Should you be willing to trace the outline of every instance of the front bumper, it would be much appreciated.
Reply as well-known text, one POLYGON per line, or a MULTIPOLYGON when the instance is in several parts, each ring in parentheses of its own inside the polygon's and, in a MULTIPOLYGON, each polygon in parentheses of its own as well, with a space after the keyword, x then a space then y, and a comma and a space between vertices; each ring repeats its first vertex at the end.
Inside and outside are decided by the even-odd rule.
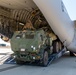
POLYGON ((27 52, 28 53, 22 52, 16 52, 15 54, 17 59, 21 60, 22 61, 26 61, 24 62, 28 61, 32 61, 32 62, 36 60, 40 60, 42 58, 40 54, 27 52))

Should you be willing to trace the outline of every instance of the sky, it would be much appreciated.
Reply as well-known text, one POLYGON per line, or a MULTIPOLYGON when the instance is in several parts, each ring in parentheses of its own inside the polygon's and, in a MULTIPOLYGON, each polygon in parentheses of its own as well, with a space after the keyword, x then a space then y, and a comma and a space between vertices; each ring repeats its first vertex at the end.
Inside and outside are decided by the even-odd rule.
POLYGON ((72 20, 76 20, 76 0, 63 0, 65 6, 69 15, 71 19, 72 20))

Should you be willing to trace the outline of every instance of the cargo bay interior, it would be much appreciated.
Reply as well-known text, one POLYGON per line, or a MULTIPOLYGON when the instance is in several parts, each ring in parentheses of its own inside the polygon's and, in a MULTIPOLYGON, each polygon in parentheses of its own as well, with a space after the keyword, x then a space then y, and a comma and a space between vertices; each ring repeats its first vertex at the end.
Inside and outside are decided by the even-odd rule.
POLYGON ((29 1, 25 0, 21 0, 17 1, 19 0, 16 0, 12 1, 14 0, 8 1, 10 0, 4 1, 6 0, 0 0, 0 32, 1 34, 7 36, 5 37, 11 38, 14 32, 15 31, 22 30, 28 19, 29 20, 30 20, 33 26, 37 29, 41 27, 44 27, 48 25, 48 29, 49 27, 49 26, 47 22, 42 14, 38 8, 33 2, 32 0, 27 0, 29 1))

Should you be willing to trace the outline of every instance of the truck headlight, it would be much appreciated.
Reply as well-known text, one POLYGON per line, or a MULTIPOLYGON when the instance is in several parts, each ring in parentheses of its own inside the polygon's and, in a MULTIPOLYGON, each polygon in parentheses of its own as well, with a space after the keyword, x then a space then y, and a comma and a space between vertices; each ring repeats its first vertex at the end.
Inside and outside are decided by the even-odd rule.
POLYGON ((34 48, 33 46, 33 50, 36 50, 35 46, 34 48))
POLYGON ((35 59, 35 57, 32 58, 35 59))
POLYGON ((35 52, 36 48, 37 47, 32 46, 31 47, 35 52))
POLYGON ((39 45, 39 47, 40 49, 41 45, 39 45))
POLYGON ((33 46, 30 47, 33 48, 33 46))
POLYGON ((33 46, 30 47, 34 50, 37 49, 33 46))

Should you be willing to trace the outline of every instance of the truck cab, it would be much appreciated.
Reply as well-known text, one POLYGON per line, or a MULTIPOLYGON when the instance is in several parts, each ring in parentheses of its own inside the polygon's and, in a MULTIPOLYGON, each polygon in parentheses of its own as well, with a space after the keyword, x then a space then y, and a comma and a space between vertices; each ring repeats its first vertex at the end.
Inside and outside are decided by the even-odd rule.
POLYGON ((42 65, 47 65, 48 63, 48 61, 49 55, 53 53, 53 47, 52 49, 53 41, 51 37, 49 37, 49 36, 43 29, 35 30, 29 30, 31 29, 27 30, 29 29, 22 31, 16 31, 13 36, 11 40, 11 47, 14 52, 16 56, 16 62, 19 64, 23 63, 21 62, 25 62, 30 61, 28 62, 42 61, 40 63, 44 64, 42 65))

